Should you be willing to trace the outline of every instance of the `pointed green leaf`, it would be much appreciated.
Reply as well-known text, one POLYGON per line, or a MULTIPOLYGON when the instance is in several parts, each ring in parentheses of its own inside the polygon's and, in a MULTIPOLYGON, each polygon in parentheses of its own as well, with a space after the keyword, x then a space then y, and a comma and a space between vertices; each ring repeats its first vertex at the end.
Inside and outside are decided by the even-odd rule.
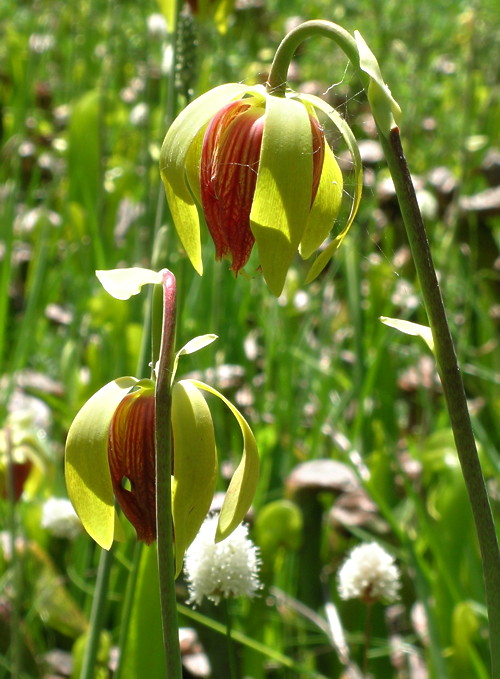
POLYGON ((189 149, 198 132, 224 104, 243 95, 247 88, 243 84, 229 83, 215 88, 197 98, 183 110, 170 127, 165 137, 160 154, 160 170, 173 220, 179 237, 194 268, 201 275, 203 271, 201 256, 200 226, 198 214, 192 194, 186 181, 186 161, 189 149))
POLYGON ((156 272, 149 269, 137 267, 128 268, 108 270, 100 270, 96 271, 96 275, 104 289, 112 296, 120 300, 127 300, 132 296, 140 293, 143 285, 148 284, 162 284, 162 272, 156 272))
POLYGON ((259 474, 259 457, 256 440, 246 420, 234 405, 219 392, 205 383, 195 380, 188 380, 197 388, 207 391, 222 400, 234 415, 240 427, 243 437, 243 451, 241 461, 234 473, 227 491, 221 510, 216 536, 216 543, 228 537, 243 520, 252 503, 256 491, 259 474))
POLYGON ((120 649, 121 679, 129 679, 167 677, 166 665, 162 631, 162 622, 160 606, 157 554, 156 542, 148 547, 139 542, 141 553, 137 576, 133 589, 133 598, 128 626, 129 631, 125 643, 120 649))
POLYGON ((383 79, 377 59, 372 52, 359 32, 355 30, 354 34, 358 50, 360 62, 359 63, 360 69, 366 73, 370 79, 367 91, 368 98, 373 115, 382 133, 387 136, 392 129, 396 127, 401 115, 401 110, 398 104, 392 96, 390 91, 383 79))
POLYGON ((198 336, 194 338, 185 344, 177 353, 178 356, 190 354, 199 351, 213 342, 218 339, 218 336, 214 334, 203 334, 205 335, 198 336))
POLYGON ((421 337, 426 343, 433 353, 434 351, 434 342, 431 329, 430 327, 404 320, 386 317, 380 317, 380 321, 386 325, 409 335, 421 337))
POLYGON ((325 153, 321 178, 316 197, 310 213, 300 245, 299 251, 303 259, 309 258, 319 247, 327 237, 331 230, 336 218, 342 201, 343 179, 340 169, 332 151, 325 141, 325 153))
POLYGON ((116 407, 138 381, 132 377, 121 377, 107 384, 89 399, 77 414, 69 430, 66 443, 65 464, 66 483, 69 497, 86 531, 103 549, 109 549, 113 541, 115 522, 114 497, 108 463, 108 434, 110 422, 116 407))
POLYGON ((182 569, 184 553, 196 536, 200 527, 210 508, 216 486, 217 472, 217 454, 212 419, 208 406, 202 394, 191 381, 182 380, 174 384, 172 391, 172 423, 174 447, 174 473, 172 485, 172 509, 175 537, 176 577, 182 569))
POLYGON ((171 384, 175 383, 174 382, 180 356, 193 353, 207 346, 217 339, 218 339, 218 336, 214 334, 204 334, 206 335, 199 336, 191 340, 179 350, 175 356, 172 368, 171 384))
POLYGON ((263 136, 255 194, 250 215, 251 228, 256 240, 263 274, 269 289, 277 296, 281 294, 288 269, 297 250, 306 225, 311 203, 313 167, 311 125, 307 108, 296 100, 268 95, 266 99, 266 109, 263 136))

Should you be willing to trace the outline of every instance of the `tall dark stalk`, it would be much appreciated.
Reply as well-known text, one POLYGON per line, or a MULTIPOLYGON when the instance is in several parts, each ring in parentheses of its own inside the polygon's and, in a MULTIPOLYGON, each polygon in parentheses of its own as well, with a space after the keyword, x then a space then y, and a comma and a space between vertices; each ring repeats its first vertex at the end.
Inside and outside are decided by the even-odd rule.
POLYGON ((500 679, 500 553, 493 516, 479 459, 467 405, 466 395, 450 331, 425 229, 401 143, 400 133, 394 119, 398 108, 382 78, 376 59, 358 34, 354 37, 338 25, 325 21, 309 21, 291 31, 283 40, 278 49, 269 74, 268 90, 278 96, 285 96, 288 67, 297 47, 305 40, 314 36, 323 36, 334 40, 349 58, 361 80, 371 107, 388 166, 392 176, 419 280, 433 338, 435 355, 459 458, 475 523, 482 560, 486 599, 488 610, 492 679, 500 679))
MULTIPOLYGON (((163 309, 161 331, 161 345, 159 356, 155 395, 155 438, 156 460, 156 511, 158 566, 164 644, 165 650, 167 675, 168 679, 182 679, 182 669, 179 642, 176 600, 172 512, 171 497, 172 443, 171 420, 171 379, 174 353, 176 309, 176 279, 170 271, 163 270, 163 286, 155 286, 155 292, 161 290, 163 295, 163 309)), ((153 316, 153 338, 156 334, 153 316)), ((153 315, 157 307, 153 299, 153 315)))

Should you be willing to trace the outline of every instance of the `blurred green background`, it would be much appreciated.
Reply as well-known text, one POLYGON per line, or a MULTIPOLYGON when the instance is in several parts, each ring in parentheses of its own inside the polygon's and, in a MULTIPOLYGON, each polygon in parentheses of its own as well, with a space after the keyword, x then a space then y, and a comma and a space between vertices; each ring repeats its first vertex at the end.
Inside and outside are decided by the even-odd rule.
MULTIPOLYGON (((181 360, 180 374, 194 371, 235 401, 252 425, 260 447, 262 469, 251 534, 262 550, 264 591, 256 602, 233 602, 234 628, 291 660, 288 668, 245 644, 237 644, 242 677, 342 676, 343 668, 325 627, 325 603, 336 605, 354 662, 362 663, 365 611, 361 602, 339 602, 335 573, 350 546, 375 538, 395 555, 403 574, 402 600, 393 607, 375 606, 368 667, 375 678, 488 678, 488 659, 481 565, 466 495, 433 359, 423 342, 381 325, 380 315, 427 323, 400 215, 364 96, 344 55, 324 39, 303 43, 289 73, 290 86, 324 96, 345 116, 360 142, 365 168, 365 191, 358 217, 336 259, 315 283, 303 286, 307 263, 296 261, 280 299, 272 299, 252 261, 236 280, 225 262, 213 262, 213 245, 204 234, 204 278, 192 271, 171 225, 158 170, 159 149, 167 128, 168 85, 172 55, 171 39, 156 2, 85 0, 78 3, 4 0, 0 8, 0 492, 0 525, 4 530, 0 547, 0 676, 12 676, 11 637, 13 619, 19 621, 22 677, 74 676, 90 609, 99 551, 84 534, 71 541, 52 536, 39 524, 44 500, 64 496, 63 451, 68 425, 88 397, 112 378, 138 372, 146 294, 124 303, 111 299, 99 286, 94 269, 150 264, 155 229, 168 226, 159 265, 176 273, 179 291, 178 347, 197 334, 216 333, 221 339, 203 351, 181 360), (5 478, 9 454, 19 466, 20 500, 8 502, 5 478), (301 464, 325 459, 342 463, 328 475, 321 467, 314 483, 303 481, 301 464), (9 540, 13 527, 21 542, 13 554, 9 540), (68 665, 53 665, 55 649, 68 665)), ((208 88, 228 81, 264 82, 276 47, 288 28, 302 20, 325 18, 360 32, 378 58, 384 78, 403 111, 401 133, 426 224, 463 373, 477 440, 495 514, 499 516, 500 304, 500 34, 495 1, 426 0, 403 5, 395 0, 332 2, 284 0, 239 0, 218 30, 212 13, 183 20, 182 68, 178 72, 177 110, 208 88)), ((127 581, 138 553, 130 530, 130 540, 116 548, 102 646, 101 676, 107 676, 108 650, 117 646, 127 581)), ((151 606, 129 646, 128 673, 153 661, 146 676, 158 676, 148 645, 157 633, 156 594, 145 556, 135 597, 151 606)), ((239 456, 239 435, 226 411, 214 404, 219 454, 225 464, 220 489, 239 456)), ((222 638, 198 620, 181 616, 182 624, 197 627, 216 678, 228 675, 222 638)), ((350 207, 349 159, 338 138, 331 140, 345 170, 345 205, 350 207)), ((209 604, 197 612, 219 621, 221 612, 209 604)), ((178 601, 186 598, 181 580, 178 601)))

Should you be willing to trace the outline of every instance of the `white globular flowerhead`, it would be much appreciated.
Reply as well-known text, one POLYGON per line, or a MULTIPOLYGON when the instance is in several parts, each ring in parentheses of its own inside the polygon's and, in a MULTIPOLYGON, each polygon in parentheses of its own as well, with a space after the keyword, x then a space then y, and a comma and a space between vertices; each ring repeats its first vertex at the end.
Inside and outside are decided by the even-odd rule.
POLYGON ((70 501, 65 498, 53 498, 47 500, 44 504, 42 510, 42 518, 41 525, 56 537, 72 539, 76 537, 82 530, 82 525, 70 501))
POLYGON ((394 562, 394 558, 375 542, 361 545, 353 549, 339 571, 338 576, 338 586, 339 594, 342 599, 359 598, 367 604, 371 604, 379 600, 390 602, 399 599, 400 579, 400 571, 394 562))
POLYGON ((218 604, 222 598, 243 596, 253 598, 261 587, 258 577, 260 562, 258 549, 248 537, 248 527, 241 523, 229 537, 217 543, 214 542, 218 516, 212 515, 205 520, 197 536, 185 554, 184 568, 190 596, 188 602, 200 605, 204 597, 218 604))

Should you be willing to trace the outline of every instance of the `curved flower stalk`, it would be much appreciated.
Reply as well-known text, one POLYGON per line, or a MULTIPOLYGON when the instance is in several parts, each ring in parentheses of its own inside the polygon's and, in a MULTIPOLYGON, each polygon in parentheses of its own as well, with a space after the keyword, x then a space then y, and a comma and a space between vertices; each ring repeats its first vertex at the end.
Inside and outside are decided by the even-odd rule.
POLYGON ((276 96, 259 85, 252 87, 231 82, 215 88, 196 99, 179 115, 166 134, 160 157, 160 170, 176 230, 191 262, 200 276, 203 271, 199 217, 196 203, 201 208, 216 249, 217 260, 227 256, 231 259, 231 269, 237 274, 245 265, 256 242, 262 273, 271 292, 278 296, 282 290, 288 269, 297 251, 306 260, 319 248, 331 232, 340 208, 343 189, 343 178, 333 153, 325 139, 322 122, 331 123, 340 131, 353 157, 355 176, 355 193, 349 217, 319 261, 314 263, 307 277, 308 282, 317 276, 343 240, 356 214, 360 199, 362 182, 360 156, 354 136, 339 114, 320 98, 287 90, 283 96, 276 96))
MULTIPOLYGON (((117 378, 103 387, 86 402, 73 421, 67 437, 65 474, 69 497, 86 531, 102 548, 109 549, 114 539, 122 540, 124 532, 115 509, 115 500, 136 531, 138 539, 150 544, 156 539, 155 484, 155 375, 151 379, 139 379, 128 376, 117 378)), ((234 405, 215 389, 197 380, 174 380, 179 358, 202 348, 216 339, 216 335, 204 335, 188 342, 175 356, 170 382, 172 404, 171 419, 173 454, 172 483, 172 513, 174 526, 176 573, 180 572, 185 551, 194 539, 209 510, 217 482, 217 453, 211 413, 202 392, 206 391, 220 398, 229 408, 237 420, 243 439, 242 459, 231 480, 221 512, 216 537, 217 541, 224 539, 241 523, 252 502, 258 478, 259 460, 256 442, 248 423, 234 405)), ((125 299, 138 292, 144 283, 161 283, 162 274, 142 269, 130 269, 97 273, 106 291, 121 299, 125 299)))

